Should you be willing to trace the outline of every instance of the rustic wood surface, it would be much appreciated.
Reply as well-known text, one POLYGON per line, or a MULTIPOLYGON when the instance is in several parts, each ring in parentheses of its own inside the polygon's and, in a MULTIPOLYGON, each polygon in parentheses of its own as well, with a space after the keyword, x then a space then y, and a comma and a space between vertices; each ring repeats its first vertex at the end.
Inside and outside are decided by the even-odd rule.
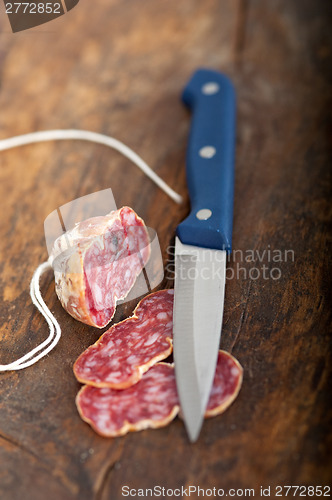
MULTIPOLYGON (((0 499, 5 500, 94 500, 120 499, 124 484, 132 488, 198 486, 205 488, 254 488, 258 498, 260 485, 327 485, 331 480, 331 368, 329 357, 332 312, 328 304, 329 284, 328 225, 331 213, 329 194, 331 83, 330 3, 324 1, 202 0, 126 0, 82 0, 71 12, 47 25, 12 35, 6 15, 1 10, 0 138, 38 130, 58 128, 81 128, 113 135, 134 148, 164 178, 186 198, 182 206, 177 206, 125 159, 101 146, 78 142, 46 143, 0 153, 0 191, 2 222, 0 227, 1 291, 0 363, 7 363, 35 345, 47 335, 47 327, 31 303, 28 290, 34 268, 47 258, 43 230, 43 219, 57 207, 77 197, 111 186, 118 206, 129 204, 157 231, 167 265, 167 248, 173 241, 175 228, 189 211, 184 164, 190 117, 178 97, 194 69, 203 66, 222 70, 233 78, 237 90, 238 114, 234 228, 233 245, 237 252, 229 267, 221 346, 235 355, 244 367, 244 384, 238 399, 224 415, 206 421, 198 443, 191 445, 179 418, 165 429, 148 430, 109 440, 98 436, 79 417, 73 400, 79 388, 71 369, 77 356, 101 334, 67 316, 56 297, 51 272, 43 278, 42 291, 63 328, 63 337, 55 350, 33 367, 19 372, 0 373, 0 499), (268 251, 281 250, 282 262, 269 261, 268 251), (255 251, 254 262, 241 260, 248 250, 255 251)), ((130 313, 135 303, 117 310, 117 321, 130 313)), ((168 276, 163 285, 174 286, 168 276)))

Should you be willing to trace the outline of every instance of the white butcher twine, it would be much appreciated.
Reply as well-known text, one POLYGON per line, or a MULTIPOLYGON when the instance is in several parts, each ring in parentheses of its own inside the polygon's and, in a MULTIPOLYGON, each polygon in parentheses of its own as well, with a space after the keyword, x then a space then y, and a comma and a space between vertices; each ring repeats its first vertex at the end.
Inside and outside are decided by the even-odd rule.
MULTIPOLYGON (((0 140, 0 151, 2 151, 24 145, 52 140, 83 140, 102 144, 118 151, 130 160, 137 166, 160 188, 177 203, 182 203, 182 197, 177 193, 164 181, 133 151, 127 146, 121 142, 111 137, 101 134, 93 132, 81 130, 70 129, 68 130, 53 130, 36 132, 0 140)), ((52 269, 51 263, 47 261, 38 266, 33 275, 30 285, 30 295, 33 303, 44 317, 49 327, 49 336, 40 344, 20 358, 6 365, 0 365, 0 371, 20 370, 32 365, 51 351, 57 344, 61 336, 61 329, 59 323, 49 309, 41 296, 39 283, 41 277, 47 270, 52 269)))

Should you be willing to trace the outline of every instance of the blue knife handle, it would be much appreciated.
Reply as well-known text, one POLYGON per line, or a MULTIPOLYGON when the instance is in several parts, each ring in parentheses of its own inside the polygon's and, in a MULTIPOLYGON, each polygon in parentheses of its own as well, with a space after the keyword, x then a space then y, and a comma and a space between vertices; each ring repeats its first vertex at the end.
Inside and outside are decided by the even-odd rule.
POLYGON ((189 215, 177 228, 177 233, 182 243, 202 247, 231 251, 234 187, 234 164, 236 111, 235 90, 230 80, 225 75, 213 70, 201 69, 195 72, 185 89, 182 98, 185 104, 192 110, 193 114, 186 163, 186 172, 191 204, 191 211, 189 215))

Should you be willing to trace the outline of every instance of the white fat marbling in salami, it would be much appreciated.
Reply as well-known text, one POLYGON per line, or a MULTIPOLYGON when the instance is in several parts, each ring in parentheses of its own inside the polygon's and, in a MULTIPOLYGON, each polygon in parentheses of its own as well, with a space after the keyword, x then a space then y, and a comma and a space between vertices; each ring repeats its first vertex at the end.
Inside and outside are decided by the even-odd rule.
MULTIPOLYGON (((77 407, 82 419, 89 423, 99 435, 110 437, 121 436, 130 431, 137 431, 148 428, 154 428, 166 426, 169 422, 173 420, 180 410, 173 365, 165 363, 158 363, 145 373, 139 382, 125 390, 116 390, 109 388, 99 388, 87 385, 82 388, 78 394, 76 400, 77 407)), ((211 417, 217 415, 226 410, 238 395, 242 382, 242 367, 234 357, 224 351, 219 351, 217 367, 209 402, 205 417, 211 417)))
POLYGON ((74 365, 74 374, 80 382, 98 387, 110 387, 114 389, 122 389, 135 384, 150 367, 166 357, 172 352, 173 306, 174 290, 163 290, 151 294, 141 300, 136 308, 132 317, 114 325, 102 335, 98 341, 81 354, 74 365))
POLYGON ((55 242, 50 256, 55 276, 55 286, 57 295, 66 311, 76 319, 87 324, 100 328, 106 326, 114 316, 117 301, 125 298, 131 289, 150 256, 150 247, 147 229, 142 219, 129 207, 124 207, 105 216, 94 217, 76 224, 74 228, 60 236, 55 242))

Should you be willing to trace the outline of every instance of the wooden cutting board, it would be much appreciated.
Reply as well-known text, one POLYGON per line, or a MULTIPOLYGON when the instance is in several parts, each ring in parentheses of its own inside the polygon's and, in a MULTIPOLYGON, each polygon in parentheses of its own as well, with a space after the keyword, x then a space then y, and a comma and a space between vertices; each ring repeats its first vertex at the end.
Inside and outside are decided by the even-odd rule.
MULTIPOLYGON (((166 268, 176 226, 189 212, 184 163, 190 116, 178 99, 185 84, 197 67, 210 67, 224 71, 232 78, 237 90, 238 114, 233 255, 229 267, 221 347, 231 352, 244 366, 244 384, 238 399, 224 415, 206 421, 198 443, 190 445, 182 421, 176 420, 165 429, 141 431, 116 439, 102 439, 80 420, 73 400, 79 388, 71 369, 77 356, 101 334, 67 316, 56 297, 51 272, 42 281, 42 293, 63 328, 63 337, 55 350, 33 367, 20 372, 0 374, 0 496, 2 500, 101 500, 122 498, 122 488, 178 488, 194 485, 204 488, 254 488, 258 498, 261 486, 271 486, 272 499, 277 485, 327 485, 332 461, 327 445, 331 444, 328 345, 331 315, 328 305, 328 226, 330 211, 328 170, 330 157, 328 134, 331 84, 328 3, 321 0, 300 2, 252 0, 158 0, 101 0, 94 2, 83 0, 67 15, 40 27, 12 35, 6 15, 1 10, 0 138, 39 130, 61 128, 80 128, 112 135, 130 145, 175 189, 183 195, 186 201, 178 207, 126 159, 102 146, 70 141, 27 146, 0 154, 0 194, 2 218, 0 229, 1 294, 0 363, 8 363, 47 337, 47 326, 31 303, 28 290, 34 268, 47 257, 43 231, 44 218, 57 207, 80 196, 111 187, 118 206, 130 205, 158 232, 166 268)), ((117 310, 117 321, 130 314, 135 304, 131 303, 117 310)), ((162 286, 173 287, 172 275, 166 270, 162 286)))

